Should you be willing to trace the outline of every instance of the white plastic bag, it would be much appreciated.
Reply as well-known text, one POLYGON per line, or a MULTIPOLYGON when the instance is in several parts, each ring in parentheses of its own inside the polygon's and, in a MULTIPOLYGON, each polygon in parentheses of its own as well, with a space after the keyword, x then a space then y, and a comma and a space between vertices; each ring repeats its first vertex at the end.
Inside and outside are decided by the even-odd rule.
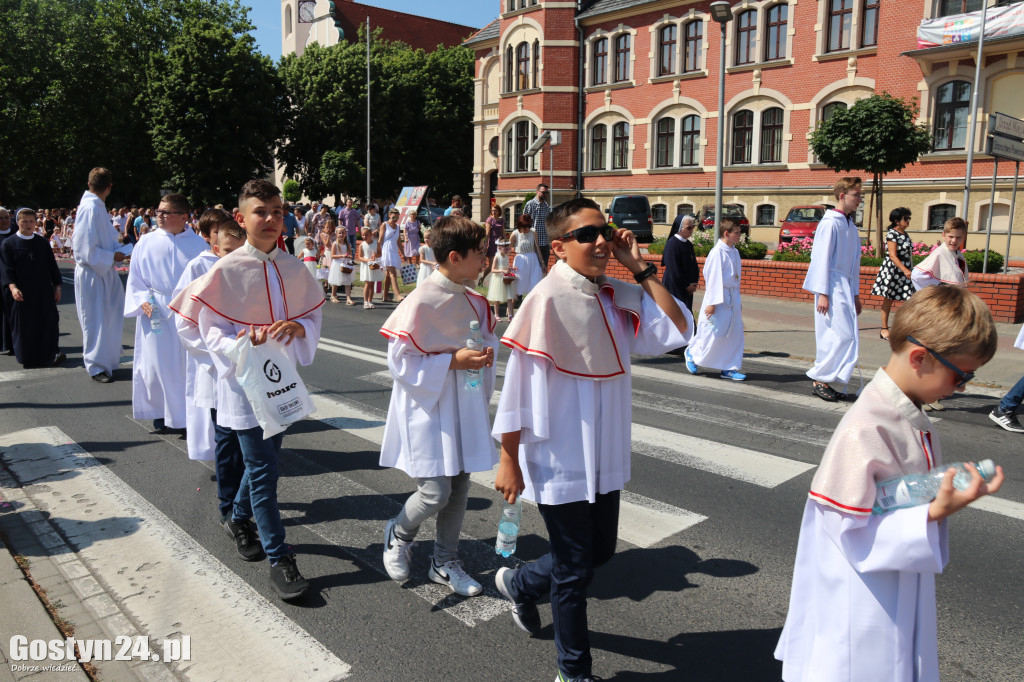
POLYGON ((264 343, 257 346, 253 345, 247 334, 238 339, 225 353, 236 365, 236 376, 251 405, 258 422, 263 429, 265 439, 284 431, 289 425, 313 413, 315 409, 314 405, 292 359, 280 342, 270 338, 264 343))

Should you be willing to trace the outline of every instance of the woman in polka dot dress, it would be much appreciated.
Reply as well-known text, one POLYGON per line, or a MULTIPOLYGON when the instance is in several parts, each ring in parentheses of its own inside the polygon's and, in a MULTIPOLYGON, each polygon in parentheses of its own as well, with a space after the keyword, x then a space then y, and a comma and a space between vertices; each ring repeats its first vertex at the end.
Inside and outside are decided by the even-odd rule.
POLYGON ((913 244, 911 238, 905 233, 910 224, 911 214, 909 209, 900 207, 892 210, 890 214, 890 224, 886 238, 887 255, 881 266, 872 289, 871 293, 884 299, 882 305, 880 339, 888 340, 888 320, 893 301, 907 300, 915 290, 911 281, 912 257, 913 244))

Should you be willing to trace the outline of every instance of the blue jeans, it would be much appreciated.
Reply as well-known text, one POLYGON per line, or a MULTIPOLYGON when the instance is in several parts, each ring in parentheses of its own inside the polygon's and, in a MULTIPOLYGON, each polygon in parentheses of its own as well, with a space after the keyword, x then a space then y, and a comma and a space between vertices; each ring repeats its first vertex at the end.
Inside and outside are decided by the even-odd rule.
POLYGON ((349 248, 349 252, 350 256, 354 258, 356 252, 356 248, 357 234, 347 234, 346 238, 349 248))
POLYGON ((277 500, 278 460, 283 433, 264 440, 262 427, 236 431, 244 466, 244 473, 234 503, 232 521, 239 521, 253 517, 255 521, 263 548, 272 564, 290 553, 285 542, 285 531, 281 519, 277 500))
POLYGON ((231 429, 216 425, 216 409, 210 409, 215 429, 215 467, 217 482, 220 514, 222 518, 226 517, 231 514, 234 501, 239 491, 245 471, 242 455, 237 433, 231 429))
POLYGON ((517 570, 512 585, 512 590, 517 602, 535 602, 546 594, 550 596, 559 669, 569 677, 592 675, 592 665, 587 618, 587 589, 594 575, 594 569, 610 560, 615 553, 619 508, 619 490, 598 496, 593 504, 585 501, 556 505, 538 505, 549 534, 550 552, 535 562, 525 564, 517 570))
POLYGON ((1008 412, 1015 413, 1024 401, 1024 377, 1021 377, 1018 381, 1002 399, 999 405, 999 409, 1004 412, 1008 412))

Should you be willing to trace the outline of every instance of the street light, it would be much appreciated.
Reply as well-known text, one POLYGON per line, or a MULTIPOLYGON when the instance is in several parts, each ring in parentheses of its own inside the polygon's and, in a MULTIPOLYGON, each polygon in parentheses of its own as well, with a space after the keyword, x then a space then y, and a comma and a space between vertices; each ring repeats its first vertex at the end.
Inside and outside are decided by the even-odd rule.
POLYGON ((710 10, 712 18, 719 23, 721 28, 720 47, 719 80, 718 109, 718 124, 716 166, 714 229, 714 239, 716 243, 720 236, 720 220, 722 209, 723 175, 725 128, 726 123, 724 119, 725 74, 726 62, 725 56, 727 24, 732 20, 733 16, 730 2, 718 1, 710 4, 710 10))

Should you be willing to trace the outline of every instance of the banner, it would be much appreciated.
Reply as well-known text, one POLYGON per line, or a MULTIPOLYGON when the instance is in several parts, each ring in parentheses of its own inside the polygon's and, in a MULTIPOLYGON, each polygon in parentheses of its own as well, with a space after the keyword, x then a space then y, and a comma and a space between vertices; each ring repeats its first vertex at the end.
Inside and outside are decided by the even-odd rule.
MULTIPOLYGON (((975 42, 979 40, 981 21, 981 10, 974 12, 948 16, 922 22, 917 33, 919 49, 975 42)), ((989 9, 986 18, 985 36, 986 40, 1024 34, 1024 2, 1009 6, 989 9)))
POLYGON ((395 206, 400 211, 399 226, 404 226, 409 219, 415 219, 420 204, 425 196, 428 186, 417 186, 413 187, 403 187, 395 206))

